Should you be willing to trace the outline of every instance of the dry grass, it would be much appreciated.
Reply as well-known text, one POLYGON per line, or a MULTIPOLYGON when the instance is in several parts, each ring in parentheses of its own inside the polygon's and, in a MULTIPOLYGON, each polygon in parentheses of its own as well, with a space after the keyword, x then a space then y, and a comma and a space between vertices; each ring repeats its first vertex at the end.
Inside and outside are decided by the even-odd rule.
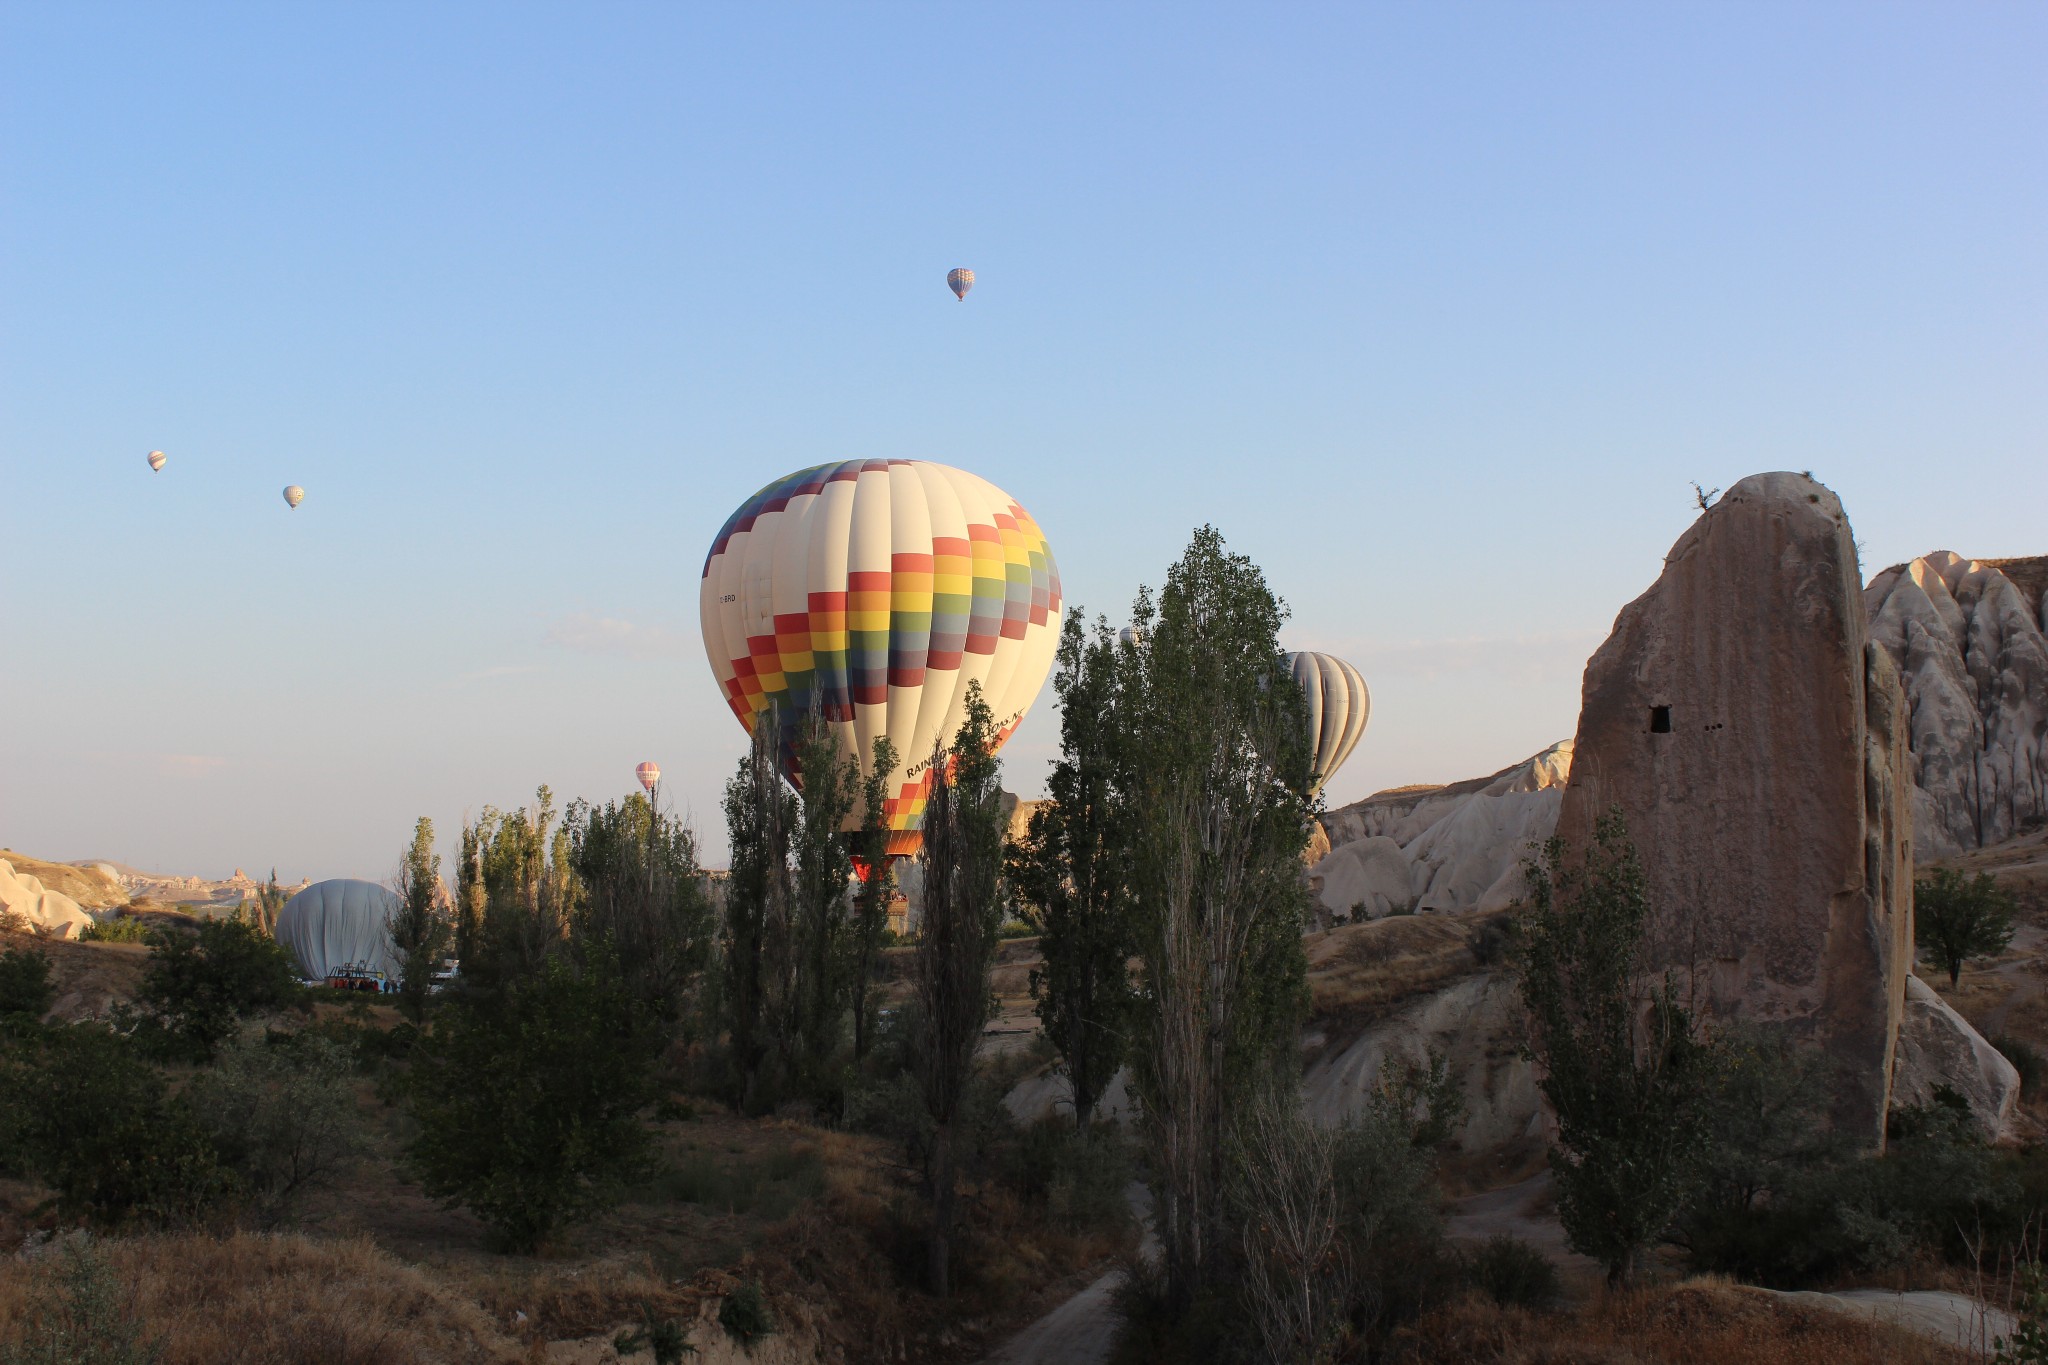
POLYGON ((17 947, 41 949, 51 960, 55 1002, 50 1017, 69 1022, 103 1015, 113 1002, 133 999, 150 950, 145 945, 88 942, 35 938, 28 935, 0 932, 0 950, 17 947))
MULTIPOLYGON (((99 1242, 99 1249, 131 1298, 131 1310, 145 1335, 160 1341, 163 1365, 410 1365, 434 1362, 508 1362, 526 1359, 526 1351, 478 1307, 363 1240, 317 1241, 298 1235, 273 1236, 244 1233, 218 1239, 193 1233, 99 1242)), ((19 1332, 37 1277, 52 1273, 59 1259, 49 1254, 30 1262, 15 1258, 0 1262, 0 1335, 19 1332)))
POLYGON ((1545 1316, 1469 1299, 1431 1314, 1401 1333, 1391 1358, 1414 1365, 1696 1365, 1966 1365, 1971 1356, 1893 1327, 1875 1324, 1824 1308, 1781 1302, 1760 1292, 1713 1280, 1694 1281, 1602 1296, 1573 1311, 1545 1316))
POLYGON ((1435 992, 1455 980, 1485 969, 1472 952, 1472 940, 1499 915, 1466 912, 1441 914, 1391 916, 1309 935, 1305 940, 1314 1019, 1321 1021, 1379 1017, 1409 999, 1435 992))

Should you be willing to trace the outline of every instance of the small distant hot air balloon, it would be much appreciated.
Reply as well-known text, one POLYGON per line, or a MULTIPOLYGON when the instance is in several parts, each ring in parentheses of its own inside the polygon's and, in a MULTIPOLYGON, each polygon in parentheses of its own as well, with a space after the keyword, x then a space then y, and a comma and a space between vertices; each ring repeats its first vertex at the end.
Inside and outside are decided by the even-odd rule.
POLYGON ((1118 631, 1119 643, 1141 649, 1144 642, 1144 633, 1140 628, 1133 626, 1125 626, 1118 631))
POLYGON ((651 761, 645 761, 638 764, 635 771, 640 784, 649 794, 653 793, 660 779, 661 771, 658 765, 651 761))
POLYGON ((152 471, 160 471, 167 462, 167 456, 160 450, 151 450, 147 456, 147 461, 152 471))
POLYGON ((289 507, 295 509, 301 504, 305 496, 305 491, 302 486, 292 485, 286 487, 283 491, 283 496, 289 507))
POLYGON ((963 301, 975 282, 974 270, 962 267, 951 270, 947 276, 947 283, 958 299, 963 301))
POLYGON ((1312 774, 1315 785, 1320 788, 1354 750, 1366 725, 1369 713, 1369 692, 1361 675, 1353 665, 1329 655, 1304 651, 1287 655, 1291 673, 1307 697, 1312 755, 1312 774))

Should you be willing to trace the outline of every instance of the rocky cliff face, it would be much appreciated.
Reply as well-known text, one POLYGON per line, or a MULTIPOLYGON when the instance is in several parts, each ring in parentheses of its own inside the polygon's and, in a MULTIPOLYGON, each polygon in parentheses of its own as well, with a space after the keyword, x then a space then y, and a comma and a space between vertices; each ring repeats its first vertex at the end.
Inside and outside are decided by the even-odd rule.
POLYGON ((1910 722, 1915 800, 1915 848, 1920 859, 1931 859, 2001 843, 2048 820, 2048 559, 1969 561, 1945 550, 1884 571, 1863 592, 1873 640, 1883 646, 1904 679, 1910 722))
POLYGON ((1596 819, 1618 806, 1642 858, 1656 918, 1650 931, 1651 967, 1671 968, 1708 1013, 1783 1029, 1830 1052, 1843 1066, 1835 1097, 1836 1122, 1881 1144, 1911 956, 1911 790, 1904 701, 1889 654, 1869 643, 1850 524, 1833 493, 1807 477, 1782 473, 1753 476, 1737 484, 1677 540, 1655 585, 1625 608, 1587 668, 1572 773, 1562 799, 1556 832, 1575 848, 1589 844, 1596 819))

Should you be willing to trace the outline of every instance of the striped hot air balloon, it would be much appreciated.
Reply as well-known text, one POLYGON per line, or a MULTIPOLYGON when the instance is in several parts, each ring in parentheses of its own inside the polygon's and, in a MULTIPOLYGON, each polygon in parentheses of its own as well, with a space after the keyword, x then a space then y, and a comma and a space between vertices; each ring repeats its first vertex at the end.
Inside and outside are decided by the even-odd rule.
POLYGON ((1303 651, 1287 655, 1291 674, 1306 694, 1313 750, 1311 776, 1319 789, 1353 752, 1366 726, 1369 712, 1369 693, 1361 673, 1349 663, 1326 654, 1303 651))
POLYGON ((661 771, 659 765, 651 761, 643 761, 636 766, 636 777, 645 791, 652 795, 660 779, 661 771))
POLYGON ((974 474, 925 460, 870 460, 821 465, 780 479, 746 501, 722 527, 706 560, 700 588, 701 626, 714 677, 737 718, 750 731, 771 705, 779 722, 782 770, 793 779, 796 731, 814 700, 844 754, 869 767, 874 739, 887 736, 899 763, 888 779, 889 853, 916 852, 935 743, 949 743, 963 720, 969 683, 978 680, 996 721, 999 746, 1014 730, 1043 685, 1057 649, 1063 605, 1058 571, 1037 523, 1008 495, 974 474))
POLYGON ((962 267, 951 270, 947 276, 947 284, 959 300, 963 301, 975 282, 974 270, 962 267))
POLYGON ((147 462, 152 471, 160 471, 167 462, 167 457, 162 450, 151 450, 147 456, 147 462))
POLYGON ((290 508, 295 509, 304 501, 305 491, 300 485, 290 485, 283 490, 283 497, 290 508))

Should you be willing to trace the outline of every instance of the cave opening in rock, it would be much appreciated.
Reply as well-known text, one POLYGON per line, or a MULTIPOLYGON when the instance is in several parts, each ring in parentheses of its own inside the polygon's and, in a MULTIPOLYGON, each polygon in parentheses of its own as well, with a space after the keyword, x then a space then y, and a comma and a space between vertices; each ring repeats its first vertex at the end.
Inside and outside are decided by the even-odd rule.
POLYGON ((1670 733, 1672 728, 1671 719, 1671 708, 1667 706, 1652 706, 1650 712, 1650 732, 1659 734, 1670 733))

